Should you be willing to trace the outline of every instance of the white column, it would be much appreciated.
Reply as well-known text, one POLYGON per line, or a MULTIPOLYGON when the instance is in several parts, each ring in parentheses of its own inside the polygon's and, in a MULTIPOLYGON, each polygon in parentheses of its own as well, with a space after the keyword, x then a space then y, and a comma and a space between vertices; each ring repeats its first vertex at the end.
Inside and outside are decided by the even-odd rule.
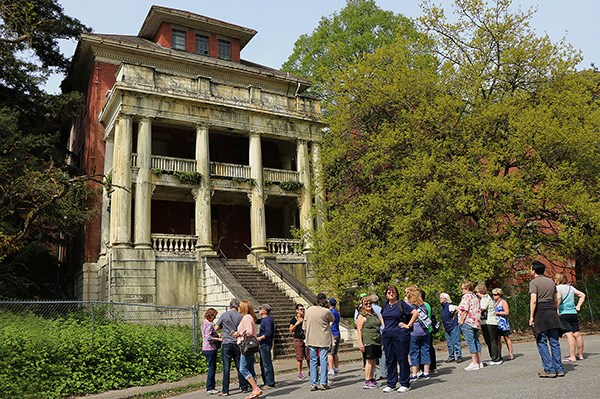
POLYGON ((134 223, 135 233, 134 235, 136 248, 152 248, 151 237, 151 203, 152 191, 150 178, 151 158, 151 146, 152 142, 151 121, 149 118, 144 118, 139 121, 138 129, 137 152, 137 162, 138 170, 135 195, 135 216, 134 223))
POLYGON ((321 143, 312 142, 312 151, 313 167, 312 174, 315 187, 314 192, 315 190, 316 224, 317 229, 322 228, 326 217, 325 199, 326 200, 325 194, 324 179, 321 160, 321 143))
MULTIPOLYGON (((101 238, 100 253, 101 255, 106 253, 107 244, 110 242, 110 213, 109 208, 110 199, 107 187, 103 186, 102 202, 101 225, 101 238)), ((113 136, 109 136, 105 141, 104 168, 103 172, 105 177, 111 175, 113 161, 114 141, 113 136)))
POLYGON ((314 225, 312 217, 312 202, 311 191, 310 169, 308 149, 308 145, 306 141, 302 140, 298 140, 297 145, 297 169, 300 181, 303 185, 300 191, 300 196, 299 200, 300 208, 300 228, 310 235, 310 234, 314 229, 314 225))
POLYGON ((213 251, 211 239, 211 206, 210 183, 210 167, 209 144, 209 131, 207 126, 199 125, 196 129, 196 154, 197 172, 202 175, 199 188, 195 194, 195 226, 197 238, 197 242, 196 249, 202 251, 213 251))
POLYGON ((253 252, 267 252, 266 237, 266 224, 263 181, 263 170, 261 144, 261 139, 259 134, 254 133, 250 133, 249 144, 249 161, 251 169, 251 178, 254 179, 254 184, 250 198, 251 198, 251 248, 253 252))
POLYGON ((113 189, 111 197, 110 224, 110 235, 112 245, 116 247, 126 247, 130 246, 131 236, 131 167, 132 145, 132 124, 131 117, 127 115, 121 115, 116 122, 114 142, 113 171, 112 177, 113 189))

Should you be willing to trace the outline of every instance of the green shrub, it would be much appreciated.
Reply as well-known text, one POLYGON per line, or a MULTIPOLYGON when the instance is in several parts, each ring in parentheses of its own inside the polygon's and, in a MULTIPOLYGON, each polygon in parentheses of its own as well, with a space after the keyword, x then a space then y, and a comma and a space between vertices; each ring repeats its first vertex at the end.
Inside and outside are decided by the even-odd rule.
POLYGON ((110 322, 97 323, 93 332, 91 321, 81 316, 49 320, 33 315, 15 315, 8 313, 0 313, 0 398, 55 398, 94 393, 134 386, 153 384, 162 381, 171 381, 205 372, 207 368, 204 356, 193 352, 191 327, 161 326, 151 326, 110 322))

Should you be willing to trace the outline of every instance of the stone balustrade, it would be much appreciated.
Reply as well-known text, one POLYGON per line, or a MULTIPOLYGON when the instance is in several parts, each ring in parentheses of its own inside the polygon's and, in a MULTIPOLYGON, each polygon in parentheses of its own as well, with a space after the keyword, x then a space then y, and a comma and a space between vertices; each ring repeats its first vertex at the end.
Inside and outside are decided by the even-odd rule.
POLYGON ((182 235, 160 234, 152 234, 151 237, 153 249, 160 255, 193 255, 195 252, 195 248, 197 241, 197 237, 192 235, 182 235))
POLYGON ((303 256, 303 247, 301 241, 296 239, 274 238, 267 238, 267 245, 269 252, 279 256, 303 256))

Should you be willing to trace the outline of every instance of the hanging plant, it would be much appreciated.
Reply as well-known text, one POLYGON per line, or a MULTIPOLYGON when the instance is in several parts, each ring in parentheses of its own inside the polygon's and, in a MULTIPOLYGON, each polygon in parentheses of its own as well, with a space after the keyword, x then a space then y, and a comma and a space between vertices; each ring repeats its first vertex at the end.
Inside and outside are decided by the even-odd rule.
POLYGON ((295 191, 302 187, 303 183, 296 181, 284 181, 280 183, 280 186, 283 190, 288 191, 295 191))
POLYGON ((150 169, 150 171, 153 175, 159 176, 157 177, 163 176, 161 175, 165 172, 161 169, 159 168, 154 168, 150 169))
POLYGON ((201 182, 202 176, 199 172, 184 172, 176 171, 172 174, 177 178, 178 178, 181 183, 188 184, 198 184, 201 182))
POLYGON ((241 178, 235 177, 230 180, 234 183, 240 184, 243 183, 249 183, 252 185, 256 184, 255 183, 255 179, 251 178, 241 178))

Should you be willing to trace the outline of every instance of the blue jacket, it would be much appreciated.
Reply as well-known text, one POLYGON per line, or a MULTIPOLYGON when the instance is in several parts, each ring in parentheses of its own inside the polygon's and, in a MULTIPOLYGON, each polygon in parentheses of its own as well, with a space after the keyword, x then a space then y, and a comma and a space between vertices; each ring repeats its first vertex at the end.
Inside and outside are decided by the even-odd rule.
POLYGON ((449 308, 450 304, 448 302, 444 302, 441 306, 441 312, 442 322, 444 326, 445 331, 448 333, 458 326, 458 317, 453 317, 455 313, 450 312, 449 308))
POLYGON ((258 336, 265 336, 265 339, 260 341, 261 346, 265 345, 271 347, 272 347, 273 343, 273 339, 275 326, 274 320, 268 315, 263 317, 260 321, 260 326, 258 336))

